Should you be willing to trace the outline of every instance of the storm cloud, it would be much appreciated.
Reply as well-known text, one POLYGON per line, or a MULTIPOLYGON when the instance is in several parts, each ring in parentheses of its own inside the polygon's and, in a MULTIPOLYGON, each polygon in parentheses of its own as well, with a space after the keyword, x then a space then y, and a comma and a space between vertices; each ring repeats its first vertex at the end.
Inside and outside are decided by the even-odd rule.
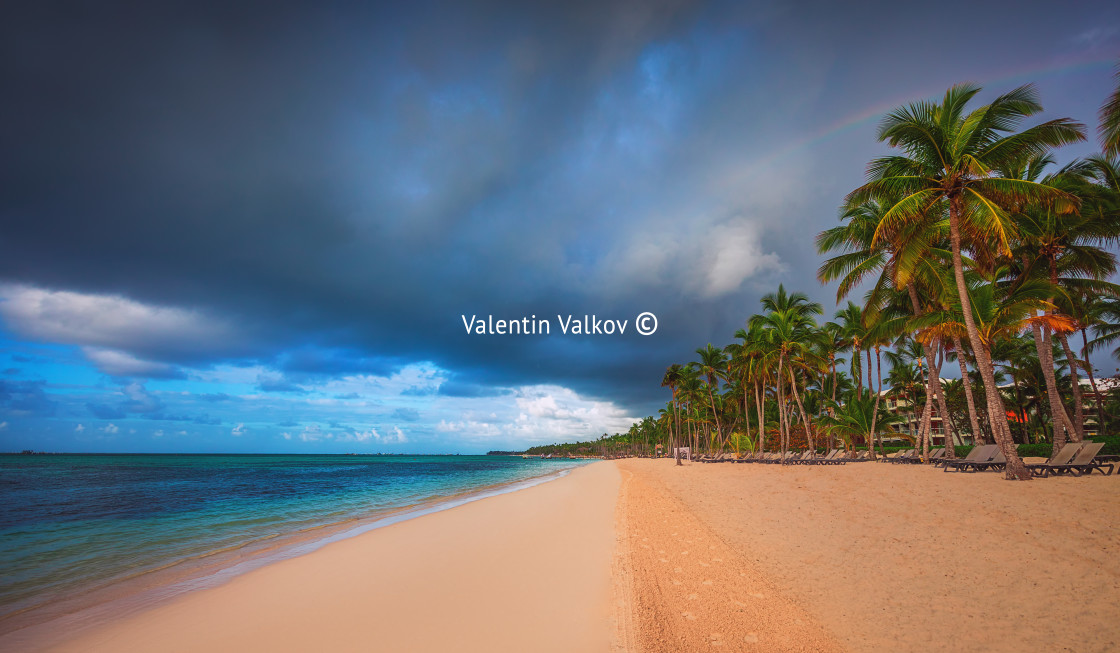
MULTIPOLYGON (((967 78, 999 91, 1035 80, 1051 113, 1091 121, 1109 85, 1109 59, 1115 57, 1120 10, 1103 2, 1068 6, 1059 31, 1044 7, 963 4, 936 17, 896 3, 856 8, 828 4, 635 1, 560 3, 108 3, 93 5, 23 2, 9 8, 0 29, 0 173, 4 178, 0 207, 0 314, 7 329, 21 340, 73 345, 93 368, 114 379, 199 380, 200 371, 239 365, 259 392, 297 397, 336 379, 388 378, 418 363, 435 365, 446 373, 402 388, 404 397, 520 401, 527 419, 569 415, 518 387, 557 387, 643 415, 666 400, 658 381, 668 363, 690 361, 697 346, 727 343, 762 295, 783 282, 831 305, 833 291, 816 285, 812 236, 833 222, 841 196, 861 181, 865 162, 883 150, 873 139, 875 118, 898 103, 936 94, 967 78), (653 336, 560 336, 494 336, 466 334, 459 316, 595 315, 632 321, 643 310, 658 314, 660 327, 653 336), (943 48, 947 40, 982 48, 943 48)), ((39 385, 8 386, 4 401, 23 410, 48 410, 39 385)), ((348 434, 350 441, 405 442, 389 422, 348 434)), ((137 405, 91 399, 84 414, 105 418, 137 413, 137 405)), ((425 412, 404 404, 385 417, 423 424, 425 412)), ((378 389, 343 386, 333 396, 353 402, 378 389)), ((304 430, 287 440, 322 441, 330 431, 304 430)), ((209 404, 227 390, 209 389, 209 404)))

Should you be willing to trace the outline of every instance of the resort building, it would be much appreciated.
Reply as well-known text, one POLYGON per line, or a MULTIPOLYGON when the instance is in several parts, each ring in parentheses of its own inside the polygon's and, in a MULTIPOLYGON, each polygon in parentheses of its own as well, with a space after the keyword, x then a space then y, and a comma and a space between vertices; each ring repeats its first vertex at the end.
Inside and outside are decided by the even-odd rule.
MULTIPOLYGON (((889 394, 890 390, 883 390, 880 395, 889 412, 903 418, 904 422, 893 425, 893 429, 900 434, 896 437, 892 438, 884 436, 884 441, 907 441, 903 434, 913 437, 918 434, 921 423, 924 400, 916 403, 904 396, 889 394)), ((931 415, 931 445, 944 446, 945 434, 945 428, 943 419, 935 402, 931 415)), ((942 379, 943 383, 948 380, 942 379)))
MULTIPOLYGON (((882 400, 888 411, 903 418, 901 423, 893 425, 892 429, 898 433, 897 437, 883 436, 886 442, 903 442, 908 440, 905 436, 915 437, 918 433, 924 407, 924 395, 918 402, 912 402, 904 395, 892 395, 888 389, 881 392, 882 400)), ((1095 378, 1097 393, 1093 389, 1088 379, 1080 379, 1083 404, 1083 424, 1086 436, 1091 437, 1098 435, 1099 429, 1096 398, 1099 391, 1103 402, 1107 403, 1110 394, 1120 388, 1120 378, 1095 378)), ((946 428, 936 402, 932 405, 931 422, 931 445, 944 446, 946 428)), ((972 439, 969 423, 955 425, 959 437, 956 444, 970 444, 972 439)), ((1012 405, 1008 405, 1008 418, 1014 429, 1016 423, 1027 422, 1034 414, 1019 414, 1012 405)), ((1005 391, 1013 390, 1013 384, 1007 384, 999 387, 1005 391)), ((950 380, 941 378, 943 385, 950 380)), ((1115 427, 1111 427, 1109 432, 1115 432, 1115 427)))

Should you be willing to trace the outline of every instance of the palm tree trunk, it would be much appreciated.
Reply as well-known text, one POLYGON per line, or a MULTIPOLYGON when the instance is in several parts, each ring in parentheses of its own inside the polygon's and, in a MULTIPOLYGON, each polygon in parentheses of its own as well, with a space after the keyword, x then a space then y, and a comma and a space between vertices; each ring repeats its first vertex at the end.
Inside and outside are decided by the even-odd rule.
POLYGON ((873 370, 872 365, 871 348, 870 345, 866 351, 867 371, 868 392, 874 392, 874 387, 872 374, 873 370))
POLYGON ((751 438, 750 431, 749 408, 749 395, 746 375, 744 375, 741 387, 743 395, 743 412, 742 419, 744 426, 746 437, 749 442, 751 438))
MULTIPOLYGON (((937 379, 934 385, 939 408, 942 418, 943 429, 948 435, 948 431, 944 428, 948 422, 947 404, 943 395, 939 376, 940 362, 937 366, 937 379)), ((907 283, 907 289, 911 302, 913 313, 916 317, 922 313, 916 289, 913 283, 907 283)), ((928 344, 922 343, 923 352, 930 370, 934 369, 935 365, 934 356, 928 344)), ((946 447, 946 453, 949 458, 955 458, 955 448, 950 440, 950 445, 946 447)), ((972 405, 970 401, 970 409, 972 405)))
POLYGON ((927 377, 927 394, 926 405, 923 411, 923 428, 924 434, 922 440, 922 460, 928 460, 930 444, 932 436, 932 419, 933 405, 936 400, 936 391, 935 389, 936 379, 935 371, 932 367, 927 377))
MULTIPOLYGON (((878 390, 876 391, 872 417, 870 431, 867 438, 869 454, 869 458, 873 461, 877 460, 875 449, 876 436, 877 432, 877 418, 881 395, 882 380, 881 375, 881 362, 880 347, 876 345, 875 350, 878 363, 878 390)), ((869 362, 869 372, 870 370, 870 360, 869 362)))
POLYGON ((785 401, 783 390, 782 373, 784 370, 784 351, 779 356, 779 363, 777 377, 776 381, 778 402, 780 435, 782 458, 782 464, 785 465, 785 455, 788 450, 788 426, 786 418, 784 405, 785 401))
POLYGON ((1016 419, 1020 426, 1020 429, 1024 444, 1030 443, 1029 430, 1026 417, 1027 413, 1024 405, 1022 393, 1019 380, 1013 373, 1012 378, 1015 388, 1016 402, 1019 412, 1016 419))
POLYGON ((1084 415, 1083 400, 1077 368, 1081 363, 1074 355, 1069 345, 1067 336, 1060 332, 1057 336, 1067 360, 1070 376, 1074 406, 1074 413, 1073 422, 1078 441, 1084 441, 1084 415))
POLYGON ((720 442, 720 448, 722 452, 724 442, 723 441, 721 424, 714 400, 714 395, 712 389, 711 380, 708 386, 708 392, 713 413, 716 429, 715 438, 712 439, 713 444, 716 438, 718 438, 720 442))
POLYGON ((1055 377, 1052 345, 1046 339, 1047 332, 1037 323, 1033 323, 1032 332, 1045 382, 1052 420, 1053 430, 1052 442, 1053 446, 1052 457, 1066 444, 1068 438, 1076 441, 1077 435, 1072 423, 1065 410, 1057 390, 1055 377))
POLYGON ((807 440, 810 450, 815 451, 816 447, 812 433, 809 427, 810 423, 801 400, 792 366, 788 369, 793 393, 803 421, 807 440))
POLYGON ((755 385, 756 402, 758 410, 757 418, 758 422, 759 442, 758 449, 760 453, 765 453, 765 440, 766 436, 764 420, 764 399, 760 381, 756 380, 755 385))
MULTIPOLYGON (((831 356, 831 378, 832 382, 831 395, 831 400, 834 404, 836 400, 837 382, 837 375, 835 355, 834 352, 831 356)), ((832 410, 830 406, 830 415, 832 410)))
POLYGON ((932 383, 935 393, 935 398, 938 404, 938 409, 942 419, 943 433, 943 440, 945 444, 945 456, 951 459, 955 457, 955 448, 957 437, 955 426, 950 417, 944 390, 940 381, 940 370, 944 361, 944 349, 939 347, 936 369, 932 375, 932 383))
POLYGON ((930 393, 929 381, 927 376, 927 395, 921 416, 918 432, 918 440, 916 448, 922 451, 922 457, 928 456, 928 444, 931 425, 932 407, 933 399, 930 393))
POLYGON ((676 466, 682 466, 679 449, 681 445, 680 430, 679 398, 674 387, 672 389, 674 402, 675 424, 674 449, 674 455, 676 466))
POLYGON ((957 192, 951 195, 949 212, 950 220, 950 234, 954 276, 970 343, 976 358, 977 366, 984 384, 990 422, 996 442, 1007 460, 1005 477, 1010 480, 1029 480, 1032 474, 1024 465, 1010 436, 1010 429, 994 377, 990 354, 986 345, 980 338, 972 313, 972 307, 964 277, 961 249, 960 221, 963 210, 963 197, 957 192))
POLYGON ((973 444, 982 443, 985 439, 979 425, 972 388, 965 360, 965 353, 959 336, 955 335, 953 337, 954 347, 956 350, 962 378, 962 384, 964 388, 969 415, 973 438, 973 444))
POLYGON ((1106 429, 1105 414, 1103 410, 1103 404, 1100 393, 1097 387, 1091 363, 1089 361, 1088 343, 1087 341, 1086 328, 1082 327, 1080 330, 1083 340, 1083 345, 1082 354, 1085 362, 1087 374, 1094 393, 1097 408, 1098 426, 1098 436, 1106 436, 1106 429))
POLYGON ((860 349, 858 340, 853 340, 853 353, 851 363, 851 369, 852 377, 855 387, 856 399, 861 398, 862 394, 862 372, 860 363, 862 350, 860 349))

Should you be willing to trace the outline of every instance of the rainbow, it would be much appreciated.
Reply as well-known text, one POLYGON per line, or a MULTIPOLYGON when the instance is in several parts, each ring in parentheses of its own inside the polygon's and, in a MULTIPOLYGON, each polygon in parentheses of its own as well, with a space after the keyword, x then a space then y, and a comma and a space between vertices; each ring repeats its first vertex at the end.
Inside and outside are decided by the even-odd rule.
MULTIPOLYGON (((777 162, 791 154, 809 149, 832 138, 855 129, 880 118, 895 108, 915 101, 914 93, 906 97, 885 101, 847 116, 806 136, 799 138, 769 154, 750 166, 752 170, 777 162)), ((981 86, 987 87, 1014 82, 1024 83, 1060 74, 1108 69, 1114 65, 1115 58, 1110 56, 1106 58, 1093 58, 1074 60, 1064 60, 1018 72, 996 75, 980 82, 981 86)), ((935 100, 945 92, 941 88, 921 97, 935 100)))

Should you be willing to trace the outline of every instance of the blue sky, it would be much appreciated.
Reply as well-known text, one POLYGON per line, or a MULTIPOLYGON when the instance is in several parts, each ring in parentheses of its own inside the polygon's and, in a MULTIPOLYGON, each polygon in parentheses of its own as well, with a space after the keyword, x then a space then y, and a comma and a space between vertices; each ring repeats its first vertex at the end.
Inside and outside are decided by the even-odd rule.
MULTIPOLYGON (((873 136, 878 118, 899 103, 938 96, 957 81, 979 82, 985 99, 1029 81, 1037 84, 1048 118, 1070 116, 1093 128, 1120 52, 1120 11, 1112 2, 1073 3, 1055 21, 1051 5, 952 2, 935 16, 902 2, 846 6, 829 3, 417 3, 403 6, 341 3, 191 3, 54 11, 36 2, 15 8, 1 26, 0 127, 0 450, 119 451, 483 452, 615 433, 665 403, 659 379, 667 364, 692 360, 699 345, 724 343, 780 282, 832 307, 835 290, 818 285, 812 236, 834 223, 842 196, 861 182, 867 161, 887 150, 873 136), (558 335, 557 314, 634 320, 644 310, 659 316, 654 335, 558 335), (464 332, 461 315, 536 316, 553 321, 549 336, 482 336, 464 332)), ((1092 142, 1060 151, 1062 161, 1093 152, 1092 142)), ((1097 369, 1111 376, 1116 363, 1102 357, 1097 369)))

